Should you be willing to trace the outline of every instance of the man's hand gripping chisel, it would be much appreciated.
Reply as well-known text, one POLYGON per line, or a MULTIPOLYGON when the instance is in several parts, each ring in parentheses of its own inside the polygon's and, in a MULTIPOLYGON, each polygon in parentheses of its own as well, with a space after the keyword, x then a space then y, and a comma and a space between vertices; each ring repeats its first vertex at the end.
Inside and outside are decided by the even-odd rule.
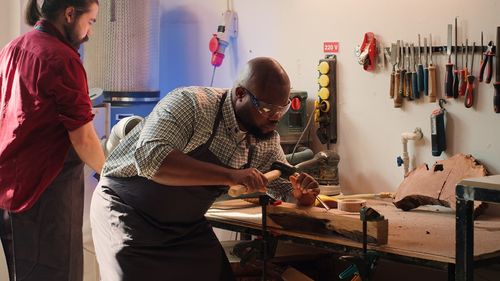
MULTIPOLYGON (((291 176, 298 176, 299 170, 298 168, 281 162, 274 162, 271 166, 271 171, 264 174, 264 175, 270 182, 280 177, 288 181, 291 176)), ((230 196, 234 197, 238 196, 247 192, 247 187, 243 185, 235 185, 230 187, 228 193, 230 196)), ((316 200, 318 200, 327 211, 330 209, 326 203, 324 203, 316 194, 316 200)))

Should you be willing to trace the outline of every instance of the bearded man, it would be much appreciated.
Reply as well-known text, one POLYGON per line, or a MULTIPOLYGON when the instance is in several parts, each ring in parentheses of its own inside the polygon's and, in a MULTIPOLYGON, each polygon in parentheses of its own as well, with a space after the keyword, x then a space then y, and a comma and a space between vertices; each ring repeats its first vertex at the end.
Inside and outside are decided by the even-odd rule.
POLYGON ((0 233, 9 271, 10 280, 24 280, 79 281, 83 279, 82 225, 83 215, 83 167, 85 163, 97 172, 101 171, 104 161, 104 154, 92 123, 93 117, 86 76, 78 51, 79 45, 88 40, 98 12, 98 0, 45 0, 40 8, 36 0, 29 0, 26 7, 26 20, 34 29, 8 43, 0 52, 0 233))

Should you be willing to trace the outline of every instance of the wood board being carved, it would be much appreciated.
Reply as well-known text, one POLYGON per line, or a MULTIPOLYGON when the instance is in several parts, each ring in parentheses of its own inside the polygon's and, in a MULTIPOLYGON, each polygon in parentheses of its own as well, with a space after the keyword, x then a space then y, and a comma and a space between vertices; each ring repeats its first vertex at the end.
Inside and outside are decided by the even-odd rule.
MULTIPOLYGON (((452 209, 442 206, 421 206, 411 212, 405 212, 395 207, 391 200, 367 200, 367 206, 372 207, 390 221, 387 244, 381 245, 368 244, 368 248, 381 252, 433 261, 455 264, 455 237, 453 233, 456 222, 455 214, 452 209)), ((476 261, 487 259, 500 256, 500 219, 497 215, 485 214, 474 220, 474 256, 476 261)), ((261 206, 255 206, 238 209, 209 209, 206 216, 209 221, 227 226, 229 230, 240 229, 261 229, 261 206)), ((361 248, 362 244, 339 235, 312 234, 293 230, 288 230, 270 225, 276 223, 269 221, 269 230, 284 235, 330 245, 354 247, 361 248)), ((347 214, 358 219, 360 214, 347 214)))
MULTIPOLYGON (((393 202, 395 206, 406 211, 416 208, 422 205, 442 205, 451 208, 455 210, 456 204, 455 192, 456 184, 464 178, 479 177, 487 175, 487 169, 470 155, 458 154, 448 159, 437 161, 433 166, 428 168, 426 164, 420 166, 408 174, 398 188, 395 194, 393 202)), ((476 215, 479 214, 481 202, 475 202, 476 215)), ((484 203, 483 207, 487 207, 484 203)))
MULTIPOLYGON (((338 234, 357 241, 362 241, 363 234, 362 229, 362 223, 359 213, 349 213, 334 209, 327 211, 325 209, 317 207, 299 207, 295 204, 287 203, 282 203, 281 205, 268 207, 268 216, 271 221, 269 225, 278 226, 285 229, 309 233, 322 234, 338 234)), ((379 244, 387 244, 388 230, 388 220, 384 219, 379 221, 369 221, 367 224, 368 242, 379 244)))

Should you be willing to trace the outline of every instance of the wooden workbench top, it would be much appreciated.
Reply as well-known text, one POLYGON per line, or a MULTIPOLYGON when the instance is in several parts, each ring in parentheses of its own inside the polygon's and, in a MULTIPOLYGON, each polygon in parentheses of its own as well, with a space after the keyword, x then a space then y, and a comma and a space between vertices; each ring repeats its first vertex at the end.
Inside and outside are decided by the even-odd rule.
MULTIPOLYGON (((406 212, 396 208, 390 201, 376 200, 368 200, 367 206, 372 207, 388 219, 389 223, 388 243, 384 245, 369 245, 369 248, 382 252, 440 262, 455 263, 455 211, 441 206, 422 206, 416 209, 406 212)), ((209 220, 213 220, 258 229, 261 224, 261 208, 242 200, 232 200, 225 203, 218 202, 207 212, 206 216, 209 220)), ((477 260, 500 256, 500 217, 495 217, 488 215, 483 215, 474 221, 475 226, 474 231, 475 238, 474 255, 477 260)), ((273 231, 290 236, 360 248, 361 244, 343 237, 335 235, 317 235, 284 230, 270 227, 273 231)))

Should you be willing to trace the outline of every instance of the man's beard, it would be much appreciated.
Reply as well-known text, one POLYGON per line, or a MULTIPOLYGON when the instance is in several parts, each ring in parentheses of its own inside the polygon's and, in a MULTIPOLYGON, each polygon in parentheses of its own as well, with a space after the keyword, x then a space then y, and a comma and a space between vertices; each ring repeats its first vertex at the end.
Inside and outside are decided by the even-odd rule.
POLYGON ((249 133, 257 139, 263 141, 268 140, 272 138, 274 134, 274 131, 268 132, 270 133, 265 133, 260 129, 256 126, 252 124, 245 119, 237 118, 238 120, 244 127, 247 131, 249 133))
POLYGON ((81 44, 89 40, 88 36, 86 36, 82 39, 78 39, 76 36, 75 31, 76 21, 72 24, 70 24, 64 25, 65 36, 68 41, 74 48, 78 50, 79 49, 81 44))

